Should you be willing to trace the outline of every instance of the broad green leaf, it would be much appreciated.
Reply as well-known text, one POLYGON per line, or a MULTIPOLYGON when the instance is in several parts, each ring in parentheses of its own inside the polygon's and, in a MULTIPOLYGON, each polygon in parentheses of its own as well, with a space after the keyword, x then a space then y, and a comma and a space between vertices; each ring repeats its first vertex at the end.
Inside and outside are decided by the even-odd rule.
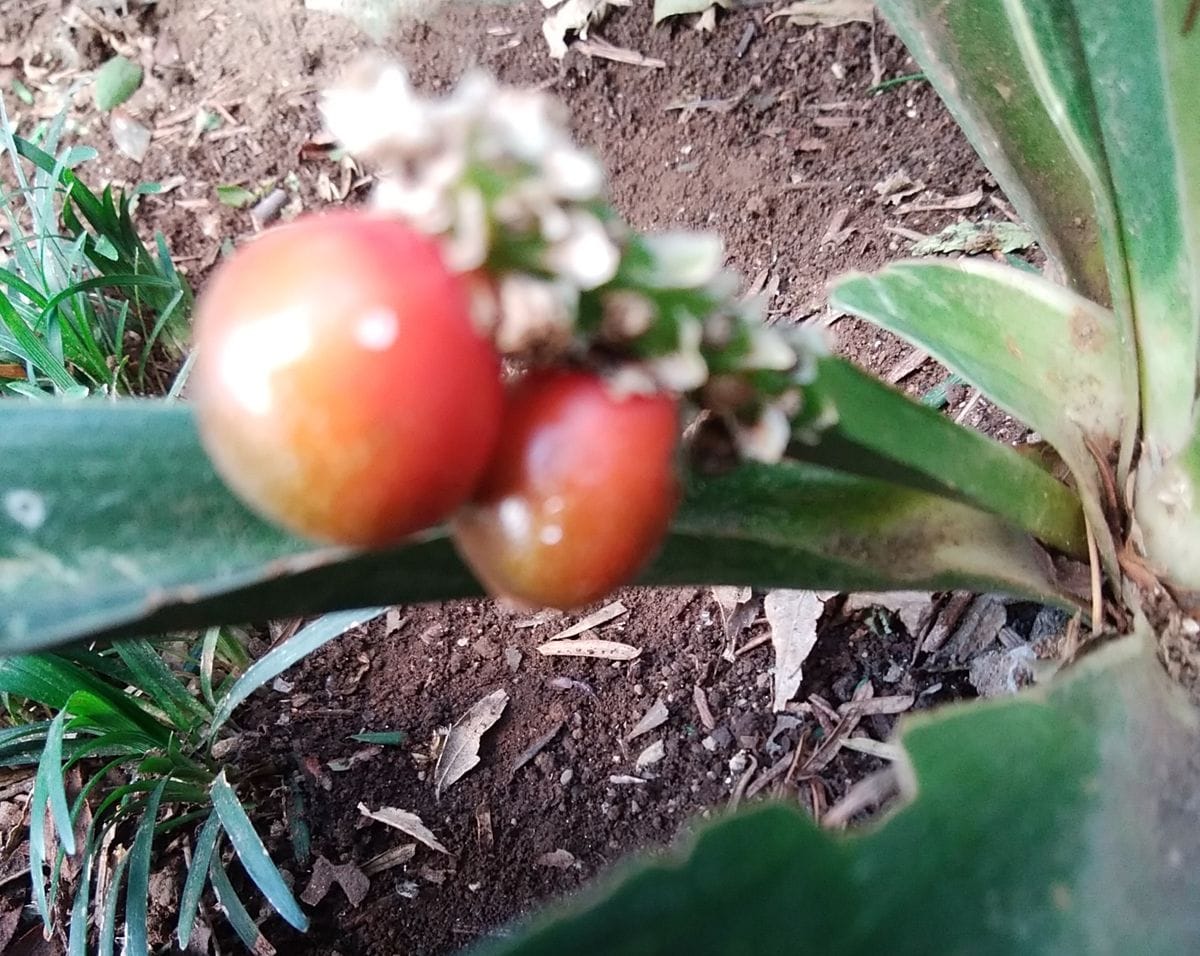
POLYGON ((96 106, 101 112, 107 112, 128 100, 141 85, 143 77, 142 67, 125 57, 118 55, 108 60, 100 67, 95 76, 93 92, 96 106))
POLYGON ((60 798, 57 791, 62 790, 61 761, 62 738, 65 713, 59 712, 49 727, 36 773, 29 805, 29 868, 34 906, 47 929, 51 926, 44 870, 46 859, 45 821, 47 808, 53 804, 57 805, 52 815, 57 824, 61 814, 69 818, 69 810, 66 806, 65 793, 60 798))
POLYGON ((790 806, 764 806, 709 826, 687 856, 634 866, 608 890, 536 920, 515 938, 479 947, 478 956, 632 956, 651 953, 735 954, 878 953, 899 956, 957 953, 990 956, 1169 956, 1200 951, 1200 810, 1196 802, 1198 738, 1196 712, 1163 677, 1148 643, 1137 637, 1119 641, 1091 656, 1054 689, 1001 701, 960 705, 905 722, 900 738, 907 755, 899 774, 907 803, 879 824, 847 833, 829 832, 790 806))
POLYGON ((1115 200, 1140 349, 1144 449, 1153 462, 1181 451, 1191 434, 1200 338, 1200 112, 1195 101, 1200 84, 1200 37, 1193 0, 1149 0, 1129 5, 1073 0, 1115 200))
POLYGON ((113 956, 115 939, 117 928, 117 910, 131 855, 125 855, 119 861, 114 869, 105 900, 98 932, 98 956, 113 956))
POLYGON ((1043 102, 1008 17, 1003 0, 946 1, 942 0, 880 0, 879 6, 948 107, 968 139, 1051 256, 1061 264, 1074 287, 1088 299, 1109 303, 1109 282, 1100 235, 1100 225, 1090 179, 1080 164, 1080 156, 1060 133, 1053 108, 1043 102))
POLYGON ((817 414, 837 419, 816 444, 794 441, 791 452, 795 457, 851 472, 949 496, 1002 516, 1047 543, 1079 558, 1086 555, 1085 535, 1080 501, 1070 490, 1029 459, 978 432, 959 426, 927 406, 913 401, 843 359, 834 357, 820 360, 817 375, 805 398, 820 409, 817 414))
POLYGON ((1117 445, 1125 419, 1137 412, 1125 406, 1121 389, 1121 354, 1119 330, 1113 313, 1064 288, 1032 274, 1006 266, 974 260, 895 263, 870 276, 852 274, 835 282, 831 296, 833 306, 858 315, 920 346, 1007 411, 1040 433, 1061 454, 1082 490, 1082 502, 1110 570, 1116 570, 1115 553, 1100 506, 1099 477, 1087 442, 1104 453, 1117 445))
MULTIPOLYGON (((93 636, 155 632, 348 608, 454 598, 480 593, 442 530, 430 532, 406 547, 367 554, 306 544, 261 523, 232 498, 209 465, 187 407, 134 401, 71 406, 18 404, 0 409, 0 477, 0 528, 0 649, 10 652, 93 636)), ((1031 540, 1001 520, 931 494, 799 463, 745 467, 721 478, 695 479, 662 555, 645 576, 646 583, 733 583, 820 588, 980 587, 1063 600, 1045 558, 1031 540)))
POLYGON ((213 808, 245 871, 278 913, 291 925, 302 932, 308 929, 308 919, 295 900, 290 890, 259 837, 235 792, 228 783, 223 770, 213 783, 210 791, 213 808))

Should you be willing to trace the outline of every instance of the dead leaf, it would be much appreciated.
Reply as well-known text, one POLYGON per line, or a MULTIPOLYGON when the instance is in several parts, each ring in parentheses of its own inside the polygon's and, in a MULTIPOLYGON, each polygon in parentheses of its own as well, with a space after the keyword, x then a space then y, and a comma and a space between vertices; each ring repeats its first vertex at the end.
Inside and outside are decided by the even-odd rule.
POLYGON ((910 636, 919 641, 932 618, 934 607, 931 593, 915 591, 887 592, 849 595, 843 609, 848 612, 864 610, 875 607, 883 608, 895 613, 910 636))
POLYGON ((765 597, 764 609, 771 631, 771 639, 775 655, 773 710, 782 712, 798 691, 802 680, 802 666, 816 643, 818 622, 824 609, 824 600, 813 591, 774 590, 765 597))
POLYGON ((500 718, 510 698, 506 690, 498 689, 475 703, 451 728, 445 740, 434 771, 435 793, 438 797, 442 791, 456 782, 480 762, 479 750, 482 737, 500 718))
POLYGON ((897 214, 903 214, 922 212, 964 210, 973 208, 981 203, 983 199, 983 189, 980 187, 971 192, 948 198, 940 202, 919 204, 910 204, 898 207, 897 214))
POLYGON ((575 35, 582 40, 586 40, 590 26, 601 21, 607 14, 610 6, 628 6, 631 0, 568 0, 560 5, 560 0, 543 1, 543 6, 550 8, 557 6, 557 10, 543 21, 542 31, 552 58, 562 59, 568 50, 568 36, 575 35))
POLYGON ((572 868, 576 865, 576 857, 568 851, 561 849, 557 849, 540 855, 535 861, 536 865, 565 870, 572 868))
POLYGON ((509 770, 509 782, 513 780, 517 772, 531 760, 555 738, 564 726, 564 721, 560 720, 545 733, 534 740, 515 760, 509 770))
POLYGON ((639 66, 654 69, 661 69, 666 67, 666 62, 658 58, 647 56, 636 51, 614 45, 598 38, 579 40, 573 45, 577 51, 594 58, 600 58, 635 66, 639 66))
POLYGON ((436 851, 448 855, 452 855, 424 824, 417 814, 399 808, 383 807, 376 811, 372 811, 363 803, 358 803, 358 809, 364 816, 403 832, 436 851))
POLYGON ((662 760, 665 756, 665 749, 664 742, 660 739, 646 747, 638 756, 635 762, 635 769, 641 770, 662 760))
POLYGON ((490 809, 486 805, 481 803, 476 808, 474 814, 476 829, 477 842, 482 849, 490 849, 494 842, 494 834, 490 809))
POLYGON ((994 252, 1009 253, 1027 248, 1035 244, 1036 238, 1028 229, 1010 222, 999 220, 988 220, 981 223, 961 222, 947 227, 936 234, 914 243, 910 251, 917 256, 927 256, 942 253, 960 252, 970 255, 994 252))
POLYGON ((659 698, 643 716, 635 726, 625 737, 625 741, 630 741, 643 734, 650 732, 665 723, 669 716, 669 711, 663 700, 659 698))
POLYGON ((711 710, 705 691, 698 685, 694 685, 693 690, 693 700, 697 710, 701 724, 706 731, 711 733, 716 728, 716 722, 711 710))
POLYGON ((735 658, 734 650, 741 633, 753 620, 757 613, 759 605, 750 587, 717 586, 712 588, 712 594, 719 607, 726 638, 726 647, 721 656, 732 663, 735 658))
POLYGON ((363 865, 362 870, 368 877, 373 876, 399 865, 409 862, 415 856, 416 848, 416 843, 398 845, 371 858, 363 865))
POLYGON ((905 169, 901 168, 890 174, 881 181, 872 186, 872 190, 879 195, 883 203, 897 205, 905 199, 920 193, 925 187, 923 182, 913 179, 905 169))
POLYGON ((764 22, 769 22, 778 17, 788 17, 790 25, 805 26, 833 27, 853 22, 873 24, 873 0, 801 0, 770 14, 764 22))
POLYGON ((551 636, 548 640, 557 640, 571 638, 604 624, 626 613, 628 608, 620 601, 616 601, 585 617, 573 625, 551 636))
POLYGON ((575 640, 556 641, 541 645, 536 649, 545 656, 574 656, 615 660, 632 660, 640 655, 641 649, 624 643, 595 639, 579 639, 575 640))
POLYGON ((325 898, 334 883, 341 887, 351 905, 356 908, 360 905, 369 890, 370 880, 362 870, 350 863, 335 865, 323 856, 318 856, 315 861, 311 879, 299 898, 309 906, 317 905, 325 898))

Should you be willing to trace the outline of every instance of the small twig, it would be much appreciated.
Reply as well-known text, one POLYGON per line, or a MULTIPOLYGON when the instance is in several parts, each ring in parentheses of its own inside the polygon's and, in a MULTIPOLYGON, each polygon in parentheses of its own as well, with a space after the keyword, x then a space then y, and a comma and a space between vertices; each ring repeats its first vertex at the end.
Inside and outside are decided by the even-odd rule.
POLYGON ((838 828, 843 827, 858 813, 871 807, 877 807, 900 790, 898 776, 893 767, 887 767, 861 780, 852 786, 841 800, 828 810, 820 821, 823 827, 838 828))
POLYGON ((749 652, 770 642, 770 635, 760 635, 749 640, 734 651, 734 657, 740 657, 749 652))
POLYGON ((961 424, 974 409, 982 398, 982 392, 973 389, 974 393, 970 399, 956 415, 954 420, 957 424, 961 424))
POLYGON ((1092 634, 1098 637, 1102 624, 1102 617, 1103 613, 1101 583, 1101 571, 1096 541, 1090 522, 1085 518, 1085 527, 1088 548, 1091 592, 1092 634))
POLYGON ((750 763, 739 779, 730 798, 728 805, 730 812, 736 810, 746 792, 747 787, 752 776, 757 772, 758 762, 754 755, 750 753, 749 758, 750 763))

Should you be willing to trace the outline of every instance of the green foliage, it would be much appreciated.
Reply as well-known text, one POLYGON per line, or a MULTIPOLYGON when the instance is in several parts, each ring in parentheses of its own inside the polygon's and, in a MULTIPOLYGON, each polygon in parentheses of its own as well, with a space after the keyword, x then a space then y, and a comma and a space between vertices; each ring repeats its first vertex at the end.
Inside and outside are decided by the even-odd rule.
POLYGON ((900 769, 907 801, 877 826, 844 834, 822 830, 803 814, 782 806, 761 807, 706 827, 687 856, 630 867, 609 890, 540 918, 513 939, 479 948, 477 956, 618 956, 640 954, 789 954, 811 950, 836 954, 887 953, 891 956, 961 953, 983 956, 1084 956, 1131 954, 1170 956, 1200 949, 1200 919, 1193 906, 1200 890, 1200 844, 1194 812, 1179 814, 1176 801, 1196 791, 1198 767, 1188 760, 1200 744, 1194 718, 1179 706, 1143 639, 1131 637, 1104 650, 1050 693, 950 709, 908 723, 901 737, 910 765, 900 769))
POLYGON ((24 378, 5 380, 3 391, 39 398, 50 392, 77 398, 92 389, 114 392, 166 391, 166 384, 150 359, 159 346, 168 358, 180 355, 193 298, 187 284, 175 269, 161 236, 156 237, 157 256, 144 247, 131 217, 136 196, 157 190, 155 184, 141 187, 128 196, 106 189, 97 197, 73 170, 96 154, 91 149, 65 149, 55 157, 64 117, 60 116, 46 131, 40 146, 15 135, 0 102, 0 151, 7 154, 17 189, 0 195, 0 212, 13 239, 10 259, 0 264, 0 361, 24 365, 24 378), (128 345, 136 341, 136 357, 128 345))
MULTIPOLYGON (((367 553, 317 546, 290 537, 251 515, 225 488, 204 454, 188 407, 148 402, 84 403, 67 408, 29 402, 4 409, 0 461, 24 462, 20 472, 0 473, 0 498, 11 530, 0 542, 0 649, 25 650, 101 635, 161 632, 227 621, 246 621, 347 607, 447 599, 479 592, 442 531, 430 531, 403 547, 367 553)), ((1033 539, 1009 522, 944 496, 899 481, 854 474, 819 464, 793 461, 776 466, 744 465, 729 475, 693 478, 664 552, 644 577, 647 582, 690 584, 700 581, 840 589, 965 587, 1006 590, 1071 605, 1033 539)), ((934 442, 945 423, 925 407, 909 402, 920 416, 934 419, 922 466, 944 459, 948 476, 969 475, 977 463, 955 464, 963 449, 952 442, 939 453, 934 442)), ((1069 529, 1078 512, 1069 495, 1047 504, 1047 524, 1069 529)), ((1018 470, 999 471, 1019 494, 1024 480, 1046 485, 1043 474, 1022 459, 1018 470)), ((887 448, 864 430, 849 437, 887 448)), ((910 450, 917 448, 920 431, 906 435, 910 450)))
POLYGON ((227 841, 250 881, 289 923, 303 930, 308 923, 259 837, 237 790, 228 780, 238 772, 219 755, 230 750, 230 718, 236 705, 308 652, 378 613, 371 610, 330 616, 311 623, 251 666, 237 633, 215 628, 198 640, 175 642, 162 654, 144 640, 122 641, 103 648, 0 659, 0 689, 10 713, 30 720, 0 731, 0 766, 37 765, 30 807, 30 869, 35 907, 48 927, 57 908, 64 865, 70 857, 76 873, 70 905, 69 949, 72 954, 88 952, 88 918, 95 918, 101 952, 110 951, 121 924, 125 926, 125 953, 148 953, 146 933, 149 879, 156 850, 176 839, 183 828, 201 825, 180 900, 177 938, 186 947, 206 885, 212 884, 240 936, 248 929, 240 920, 244 910, 220 858, 222 841, 227 841), (94 877, 102 859, 125 845, 129 854, 120 856, 107 897, 100 899, 94 877), (122 892, 125 902, 123 920, 116 916, 122 892), (55 713, 51 720, 36 719, 45 708, 55 713))
POLYGON ((133 95, 142 83, 143 75, 142 67, 123 56, 118 55, 109 59, 100 67, 95 76, 93 88, 94 99, 97 109, 103 112, 107 112, 122 104, 133 95))

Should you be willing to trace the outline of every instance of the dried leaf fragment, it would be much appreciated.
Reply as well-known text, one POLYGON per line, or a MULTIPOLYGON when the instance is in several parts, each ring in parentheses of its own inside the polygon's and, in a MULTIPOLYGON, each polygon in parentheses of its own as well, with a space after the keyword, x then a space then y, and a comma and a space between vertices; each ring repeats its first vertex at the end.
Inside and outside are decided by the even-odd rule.
POLYGON ((638 756, 635 762, 635 768, 639 771, 661 761, 665 756, 665 746, 663 741, 660 739, 647 746, 638 756))
POLYGON ((442 791, 456 782, 480 762, 479 750, 482 737, 500 718, 509 700, 509 695, 504 689, 498 689, 475 703, 451 728, 444 742, 434 771, 435 793, 439 796, 442 791))
POLYGON ((399 845, 380 853, 370 859, 363 865, 362 870, 368 877, 373 876, 399 865, 409 862, 416 854, 416 843, 408 843, 399 845))
POLYGON ((436 851, 448 855, 452 855, 426 826, 417 814, 399 808, 383 807, 376 811, 372 811, 363 803, 358 803, 358 809, 364 816, 403 832, 436 851))
POLYGON ((665 723, 669 716, 668 708, 662 699, 658 698, 651 707, 642 717, 632 730, 625 737, 626 741, 630 741, 643 734, 650 732, 665 723))
POLYGON ((577 862, 576 857, 568 851, 560 848, 540 855, 535 861, 536 865, 566 870, 576 866, 577 862))
POLYGON ((363 870, 350 863, 335 865, 323 856, 318 856, 315 861, 311 878, 300 898, 306 905, 314 906, 321 902, 335 883, 341 887, 351 905, 357 908, 366 896, 370 886, 370 880, 363 870))
POLYGON ((771 631, 771 639, 775 654, 773 710, 782 712, 798 691, 803 678, 802 666, 816 644, 818 622, 824 609, 824 601, 815 591, 775 590, 766 595, 764 609, 771 631))
POLYGON ((585 617, 573 625, 551 636, 549 640, 556 640, 572 638, 608 622, 626 613, 628 608, 620 601, 615 601, 585 617))
POLYGON ((546 656, 573 656, 615 660, 632 660, 640 655, 642 649, 623 643, 597 639, 580 639, 576 640, 561 640, 539 645, 538 652, 546 656))
POLYGON ((765 22, 769 22, 778 17, 788 17, 790 25, 805 26, 833 27, 853 22, 873 23, 872 15, 874 3, 870 0, 800 0, 768 15, 765 22))

